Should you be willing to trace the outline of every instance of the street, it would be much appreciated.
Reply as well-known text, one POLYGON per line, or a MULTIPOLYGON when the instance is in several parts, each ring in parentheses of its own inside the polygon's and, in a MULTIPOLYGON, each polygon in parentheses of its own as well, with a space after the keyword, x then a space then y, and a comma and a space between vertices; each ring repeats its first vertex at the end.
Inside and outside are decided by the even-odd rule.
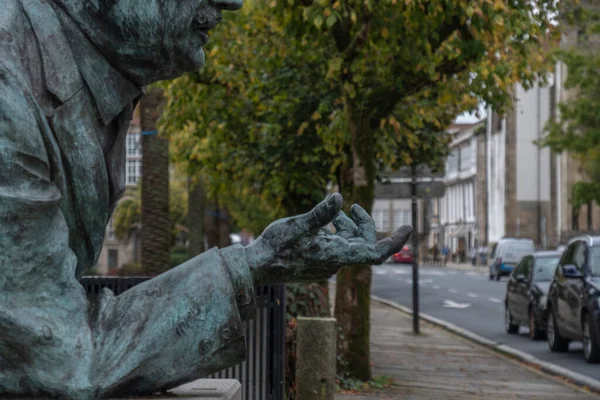
MULTIPOLYGON (((439 267, 421 266, 420 271, 420 308, 421 312, 441 319, 490 339, 528 353, 542 360, 547 361, 600 381, 600 365, 590 365, 584 361, 582 347, 578 342, 571 343, 569 353, 551 353, 545 340, 532 342, 527 335, 527 327, 522 327, 519 335, 510 335, 505 332, 503 324, 504 308, 503 304, 506 288, 507 276, 499 282, 488 280, 487 272, 482 268, 465 271, 439 267)), ((407 306, 412 308, 412 269, 410 265, 387 263, 383 265, 374 267, 373 275, 372 294, 407 306)))

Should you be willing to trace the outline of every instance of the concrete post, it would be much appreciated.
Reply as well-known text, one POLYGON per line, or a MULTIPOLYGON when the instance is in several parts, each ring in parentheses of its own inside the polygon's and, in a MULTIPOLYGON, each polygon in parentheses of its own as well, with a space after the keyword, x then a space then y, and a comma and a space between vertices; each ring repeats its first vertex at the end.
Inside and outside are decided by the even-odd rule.
POLYGON ((297 400, 334 400, 336 385, 335 381, 336 367, 336 334, 335 330, 336 320, 332 318, 315 318, 299 317, 297 331, 297 357, 296 372, 297 400))

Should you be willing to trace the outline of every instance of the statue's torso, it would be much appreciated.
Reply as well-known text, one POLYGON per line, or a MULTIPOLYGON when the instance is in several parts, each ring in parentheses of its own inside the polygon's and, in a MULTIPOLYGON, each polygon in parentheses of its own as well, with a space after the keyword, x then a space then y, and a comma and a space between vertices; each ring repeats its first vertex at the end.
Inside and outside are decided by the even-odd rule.
MULTIPOLYGON (((32 97, 35 104, 28 112, 40 121, 37 131, 29 132, 18 140, 22 142, 44 140, 44 154, 35 154, 50 163, 50 177, 62 193, 61 206, 69 227, 71 247, 78 258, 77 276, 94 265, 100 253, 106 225, 114 207, 124 190, 125 135, 132 113, 132 105, 127 106, 119 116, 107 124, 101 120, 92 96, 75 62, 60 22, 48 4, 37 0, 7 0, 6 10, 0 18, 0 36, 2 40, 0 68, 7 79, 13 80, 22 92, 13 96, 32 97)), ((0 104, 11 99, 0 98, 0 104)))

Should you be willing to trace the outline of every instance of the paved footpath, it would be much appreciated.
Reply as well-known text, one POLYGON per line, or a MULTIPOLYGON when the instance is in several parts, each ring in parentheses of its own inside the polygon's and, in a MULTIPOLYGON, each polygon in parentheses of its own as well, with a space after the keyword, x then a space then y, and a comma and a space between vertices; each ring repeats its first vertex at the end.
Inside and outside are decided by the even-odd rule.
POLYGON ((356 394, 336 394, 335 400, 424 399, 438 400, 447 399, 467 400, 472 399, 499 400, 514 399, 550 399, 554 400, 571 399, 600 399, 600 397, 563 383, 540 373, 425 322, 421 321, 421 335, 416 336, 412 334, 412 318, 400 311, 373 300, 371 319, 371 354, 375 375, 388 375, 393 377, 394 383, 392 387, 377 392, 356 394))

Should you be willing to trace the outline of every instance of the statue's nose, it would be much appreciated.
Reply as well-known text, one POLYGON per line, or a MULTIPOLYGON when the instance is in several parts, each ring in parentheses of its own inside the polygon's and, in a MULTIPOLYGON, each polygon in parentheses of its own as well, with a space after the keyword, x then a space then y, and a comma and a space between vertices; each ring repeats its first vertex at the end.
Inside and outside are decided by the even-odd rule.
POLYGON ((239 10, 243 5, 243 0, 210 0, 210 3, 214 6, 218 8, 223 10, 234 11, 239 10))

